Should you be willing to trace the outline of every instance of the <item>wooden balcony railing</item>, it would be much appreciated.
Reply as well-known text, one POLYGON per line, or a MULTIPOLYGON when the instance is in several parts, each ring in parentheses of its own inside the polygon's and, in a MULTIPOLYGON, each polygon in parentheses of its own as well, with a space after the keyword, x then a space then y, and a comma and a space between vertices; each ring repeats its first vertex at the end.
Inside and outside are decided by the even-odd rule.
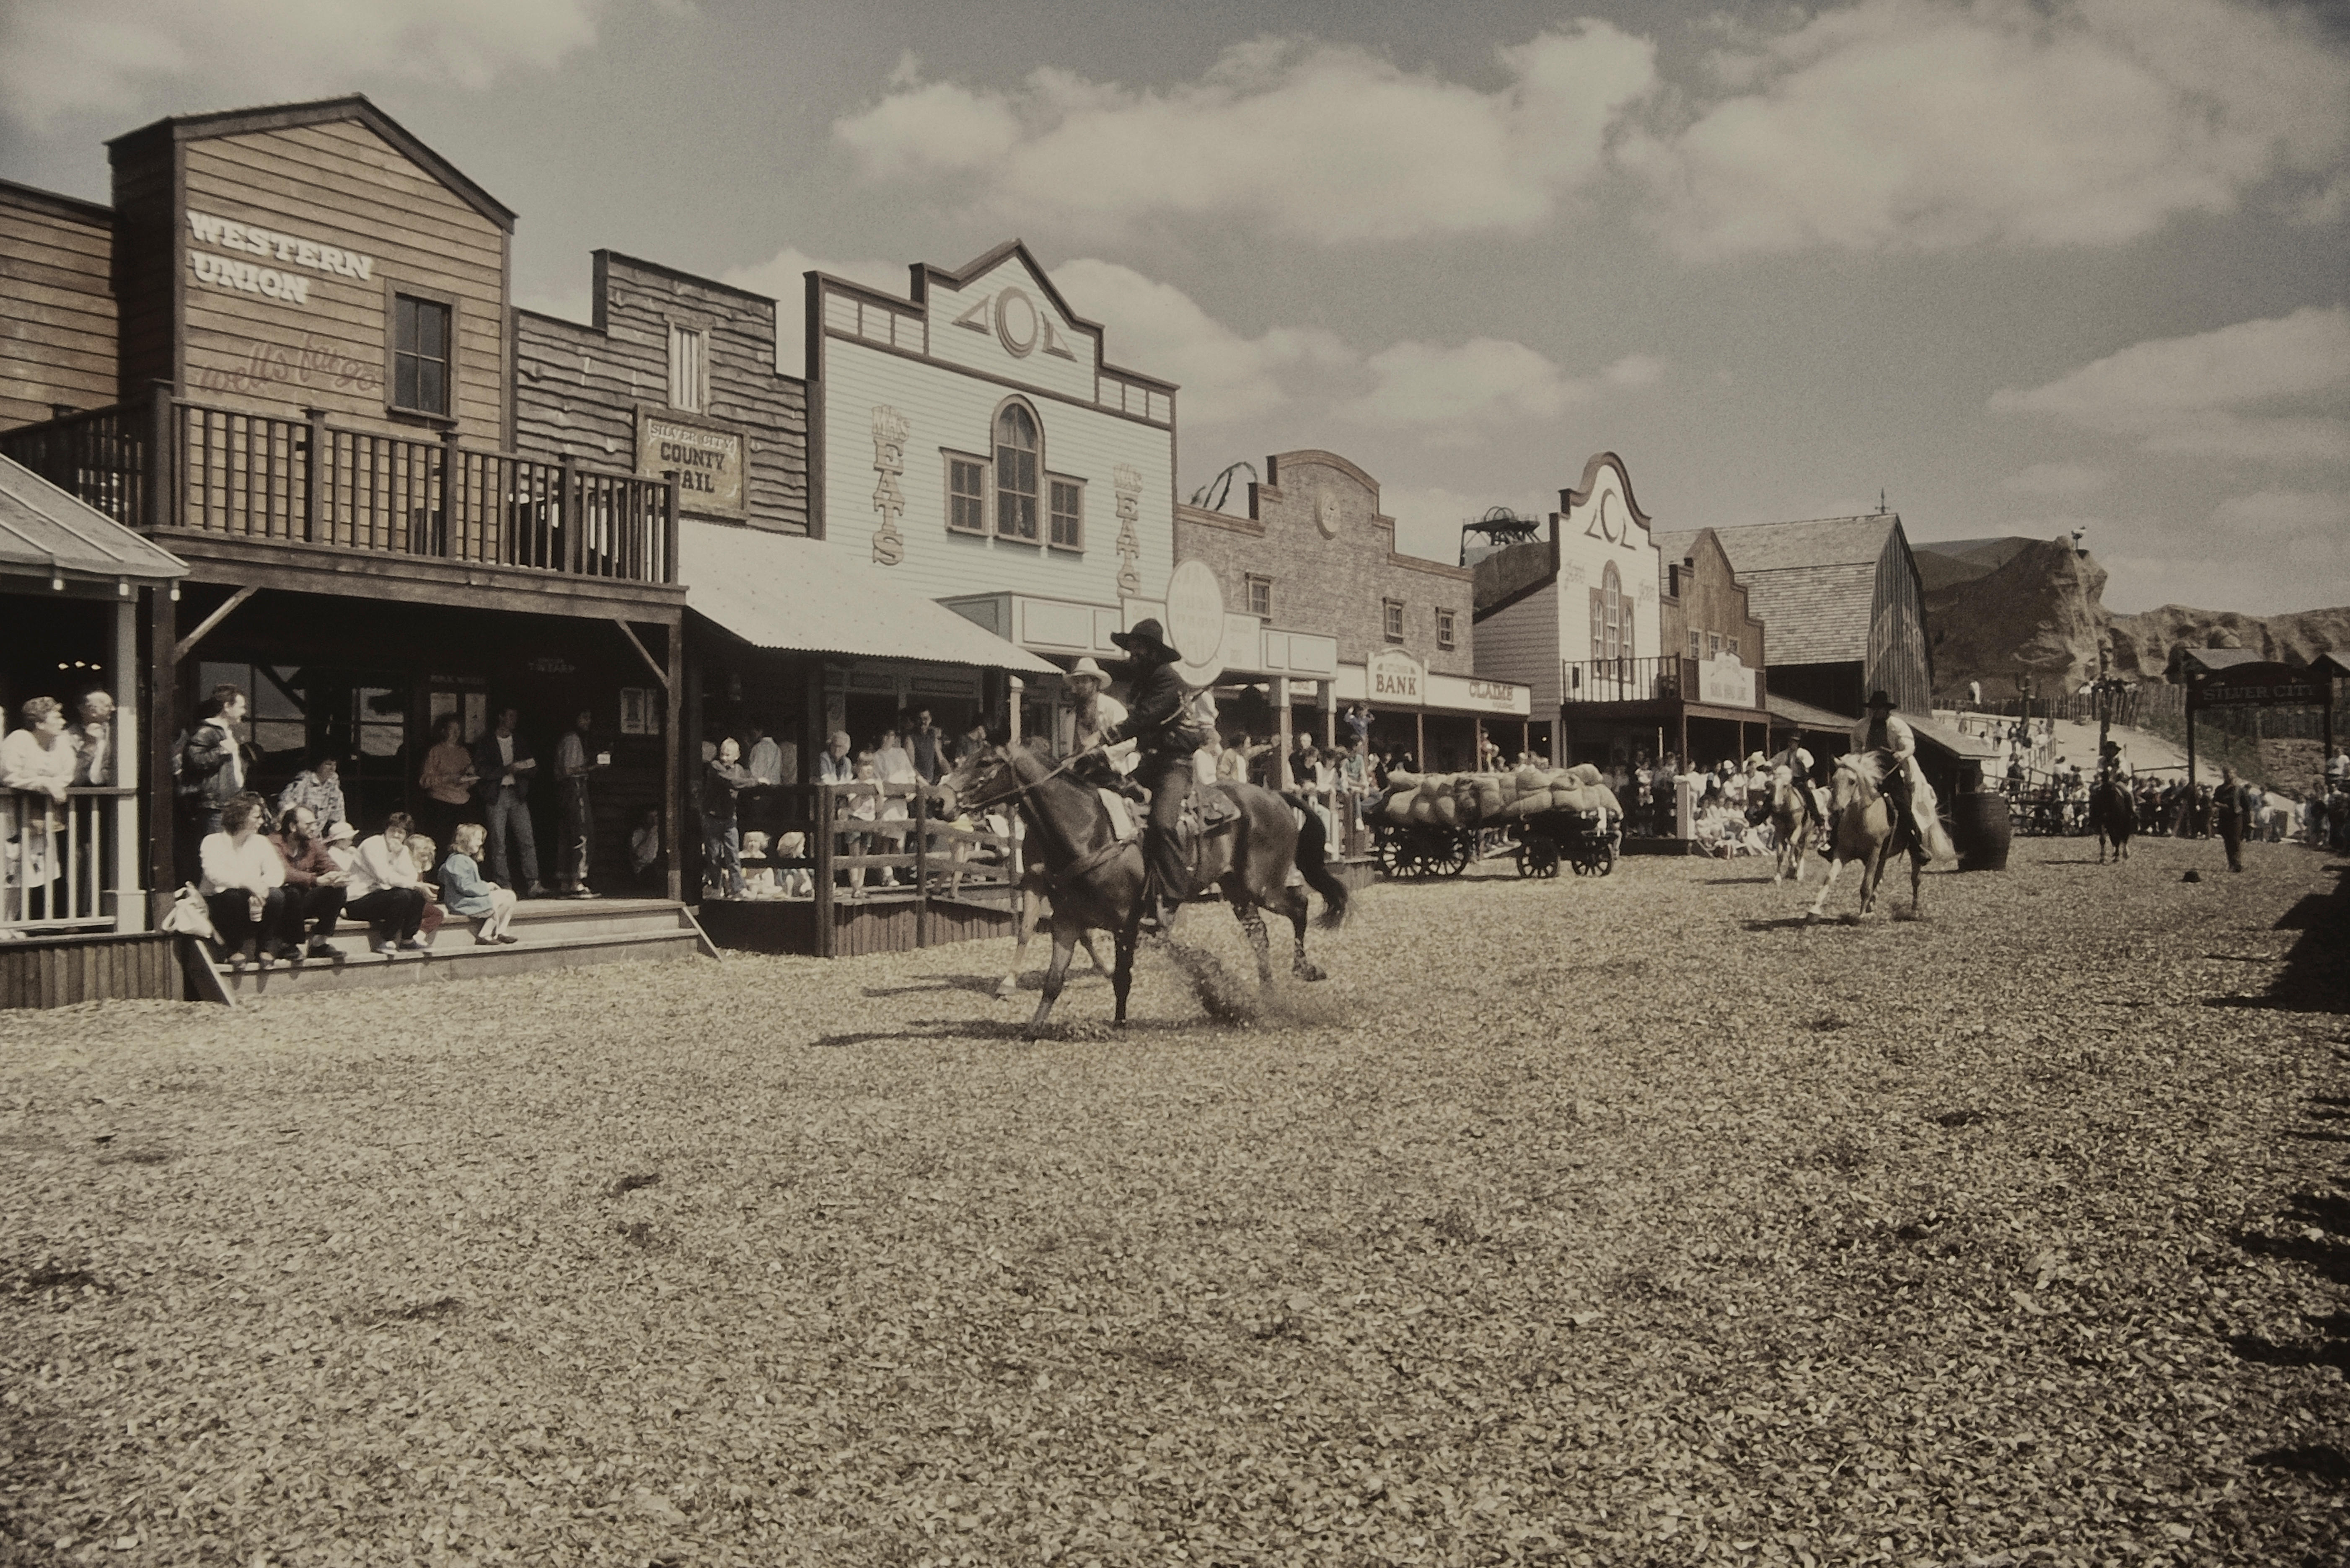
POLYGON ((1693 670, 1684 685, 1684 660, 1674 657, 1600 660, 1566 661, 1562 664, 1562 698, 1566 703, 1641 701, 1677 697, 1696 689, 1693 670))
POLYGON ((0 452, 125 524, 155 533, 182 531, 467 564, 508 566, 646 584, 677 582, 674 483, 463 447, 453 434, 424 440, 335 426, 318 410, 296 420, 200 404, 159 389, 149 401, 88 411, 0 434, 0 452))

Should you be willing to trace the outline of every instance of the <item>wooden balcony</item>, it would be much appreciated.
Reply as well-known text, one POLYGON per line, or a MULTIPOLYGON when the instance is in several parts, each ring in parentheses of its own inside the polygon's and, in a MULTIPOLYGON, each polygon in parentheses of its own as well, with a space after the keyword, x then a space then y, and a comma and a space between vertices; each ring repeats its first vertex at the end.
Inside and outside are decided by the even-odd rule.
POLYGON ((201 404, 158 387, 147 400, 81 412, 0 434, 0 452, 113 518, 174 548, 215 540, 462 568, 491 568, 620 586, 670 587, 677 584, 677 483, 465 447, 452 434, 431 440, 331 425, 321 411, 296 420, 201 404))
MULTIPOLYGON (((1677 701, 1717 707, 1728 706, 1718 701, 1709 702, 1702 691, 1700 660, 1677 657, 1562 662, 1563 703, 1642 703, 1677 701)), ((1760 711, 1766 702, 1767 677, 1763 670, 1754 670, 1754 710, 1760 711)))

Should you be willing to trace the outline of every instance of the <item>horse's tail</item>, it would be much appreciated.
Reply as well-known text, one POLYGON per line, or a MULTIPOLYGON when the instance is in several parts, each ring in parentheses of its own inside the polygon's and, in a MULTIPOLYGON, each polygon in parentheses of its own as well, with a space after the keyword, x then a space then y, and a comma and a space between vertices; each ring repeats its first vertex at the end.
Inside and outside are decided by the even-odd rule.
POLYGON ((1326 867, 1327 836, 1319 814, 1296 792, 1284 792, 1282 798, 1301 813, 1303 820, 1295 853, 1295 864, 1309 886, 1324 898, 1324 909, 1317 922, 1325 930, 1341 926, 1347 910, 1349 893, 1346 886, 1326 867))

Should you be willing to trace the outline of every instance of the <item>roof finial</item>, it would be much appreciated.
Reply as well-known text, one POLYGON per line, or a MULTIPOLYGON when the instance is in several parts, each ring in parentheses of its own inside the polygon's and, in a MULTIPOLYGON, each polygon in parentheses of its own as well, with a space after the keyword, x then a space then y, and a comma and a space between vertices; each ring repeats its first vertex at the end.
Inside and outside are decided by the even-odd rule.
POLYGON ((1887 507, 1885 490, 1880 487, 1880 496, 1879 504, 1877 510, 1879 515, 1887 514, 1887 507))

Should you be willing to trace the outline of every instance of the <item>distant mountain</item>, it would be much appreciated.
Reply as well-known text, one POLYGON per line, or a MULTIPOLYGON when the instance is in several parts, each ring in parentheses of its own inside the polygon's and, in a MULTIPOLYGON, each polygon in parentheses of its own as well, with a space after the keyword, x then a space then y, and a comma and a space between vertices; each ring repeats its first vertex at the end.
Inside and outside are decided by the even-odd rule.
POLYGON ((2350 649, 2350 607, 2264 617, 2169 606, 2133 615, 2113 615, 2100 602, 2107 575, 2090 555, 2064 539, 2038 541, 2011 536, 1913 545, 1925 598, 1937 697, 1957 698, 1980 680, 1986 700, 2015 696, 2018 673, 2030 671, 2036 691, 2073 691, 2096 675, 2099 641, 2108 642, 2111 673, 2130 680, 2160 681, 2174 647, 2241 646, 2285 662, 2303 662, 2321 651, 2350 649))

